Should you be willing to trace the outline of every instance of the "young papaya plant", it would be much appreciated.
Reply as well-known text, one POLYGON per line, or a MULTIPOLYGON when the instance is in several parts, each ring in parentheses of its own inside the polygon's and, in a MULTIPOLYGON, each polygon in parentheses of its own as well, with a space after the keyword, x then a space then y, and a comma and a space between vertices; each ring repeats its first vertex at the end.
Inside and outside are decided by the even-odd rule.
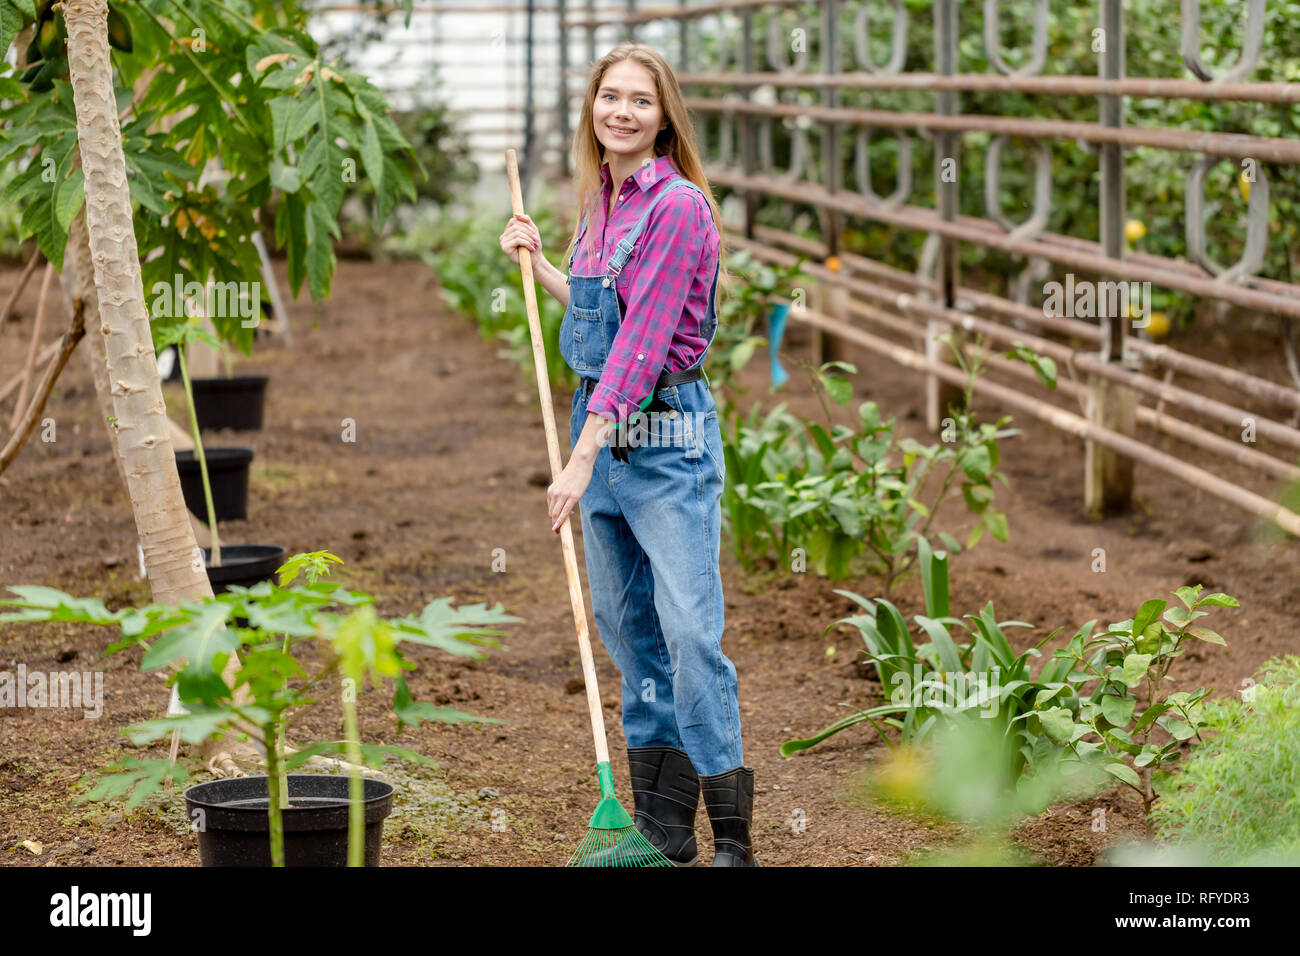
MULTIPOLYGON (((21 227, 62 275, 66 297, 83 309, 91 346, 97 393, 114 452, 126 481, 153 597, 162 604, 204 599, 211 592, 181 494, 157 368, 145 288, 257 282, 261 263, 250 237, 260 228, 258 210, 275 208, 275 234, 287 257, 294 294, 305 283, 317 301, 328 294, 336 260, 331 243, 344 193, 363 176, 373 180, 378 218, 385 219, 397 201, 414 196, 408 165, 415 156, 389 116, 384 96, 358 73, 330 67, 305 29, 307 13, 299 4, 254 0, 147 0, 117 6, 111 27, 107 0, 70 0, 37 8, 31 0, 0 0, 0 51, 5 53, 30 20, 37 43, 19 50, 19 61, 38 51, 46 65, 25 83, 0 75, 0 166, 19 167, 5 198, 24 207, 21 227), (220 172, 223 184, 203 183, 205 173, 220 172)), ((209 315, 218 336, 248 352, 254 328, 232 309, 209 315)))
MULTIPOLYGON (((390 757, 429 762, 409 747, 361 742, 356 704, 368 678, 373 688, 392 681, 392 709, 399 730, 425 721, 492 723, 496 720, 414 700, 404 676, 416 666, 402 655, 401 644, 422 645, 460 656, 483 657, 485 646, 497 646, 498 626, 522 620, 481 604, 453 607, 449 597, 432 600, 419 614, 382 619, 374 609, 374 596, 321 579, 339 559, 328 552, 297 554, 277 571, 277 580, 174 606, 156 604, 110 611, 99 598, 78 598, 47 587, 9 586, 15 597, 0 599, 0 606, 16 609, 0 616, 0 624, 63 621, 117 628, 121 638, 107 649, 111 653, 142 647, 141 670, 169 669, 186 714, 144 721, 123 730, 135 745, 152 744, 176 732, 191 745, 233 730, 247 733, 266 754, 272 865, 284 865, 282 810, 288 806, 286 772, 324 754, 345 754, 352 776, 348 865, 360 865, 364 827, 360 766, 377 767, 390 757), (344 721, 342 740, 319 741, 290 752, 286 731, 321 703, 318 690, 335 680, 341 681, 344 721), (233 688, 221 677, 231 655, 240 660, 233 688), (308 583, 294 584, 301 574, 308 583)), ((188 776, 185 767, 164 757, 144 760, 128 757, 96 782, 82 800, 125 798, 134 807, 169 781, 179 783, 188 776)))

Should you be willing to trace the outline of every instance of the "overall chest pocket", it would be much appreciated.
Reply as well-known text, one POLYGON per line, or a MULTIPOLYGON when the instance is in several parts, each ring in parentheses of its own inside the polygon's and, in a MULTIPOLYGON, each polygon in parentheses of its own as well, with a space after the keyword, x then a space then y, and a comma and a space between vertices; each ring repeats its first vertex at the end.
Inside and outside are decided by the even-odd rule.
POLYGON ((601 371, 609 347, 608 346, 601 310, 571 306, 566 310, 561 331, 561 339, 571 340, 571 354, 565 356, 575 371, 601 371))

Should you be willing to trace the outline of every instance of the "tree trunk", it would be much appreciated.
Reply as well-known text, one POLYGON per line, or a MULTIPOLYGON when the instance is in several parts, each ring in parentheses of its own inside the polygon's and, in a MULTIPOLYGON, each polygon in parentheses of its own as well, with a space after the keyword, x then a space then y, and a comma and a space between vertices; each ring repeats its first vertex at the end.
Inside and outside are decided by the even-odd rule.
MULTIPOLYGON (((85 174, 85 231, 88 240, 89 262, 75 255, 77 282, 85 286, 87 271, 91 271, 100 322, 91 327, 102 335, 115 422, 112 431, 125 476, 154 602, 171 605, 213 596, 182 495, 146 306, 113 84, 107 30, 107 0, 65 0, 63 7, 68 36, 68 53, 82 167, 85 174)), ((225 675, 227 682, 239 665, 233 654, 225 675)), ((92 319, 87 301, 86 323, 92 319)))
POLYGON ((84 310, 85 324, 88 333, 78 350, 84 362, 91 372, 100 413, 99 417, 106 430, 112 455, 124 487, 129 487, 114 428, 111 421, 115 414, 110 388, 100 313, 83 210, 71 224, 61 277, 61 284, 69 309, 74 311, 79 300, 84 310))
POLYGON ((68 52, 86 196, 85 223, 96 288, 117 439, 154 601, 167 604, 212 596, 212 592, 189 523, 179 483, 145 303, 109 58, 106 0, 68 0, 63 5, 68 34, 68 52))

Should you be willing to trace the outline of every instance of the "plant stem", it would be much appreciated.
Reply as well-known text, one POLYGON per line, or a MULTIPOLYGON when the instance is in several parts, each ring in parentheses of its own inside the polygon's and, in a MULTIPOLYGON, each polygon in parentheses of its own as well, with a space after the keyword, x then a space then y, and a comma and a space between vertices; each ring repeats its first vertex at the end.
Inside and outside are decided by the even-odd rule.
POLYGON ((282 807, 287 805, 287 784, 282 791, 282 766, 280 750, 281 743, 278 730, 279 718, 277 714, 263 729, 266 747, 268 798, 268 812, 271 858, 273 867, 285 867, 282 807))
MULTIPOLYGON (((276 723, 275 751, 279 770, 280 800, 280 807, 286 808, 290 807, 287 774, 283 757, 283 749, 286 742, 288 713, 287 708, 279 714, 276 723)), ((290 636, 285 635, 281 652, 288 656, 290 651, 290 636)), ((283 682, 283 692, 287 694, 288 690, 288 679, 283 682)))
POLYGON ((221 567, 220 542, 208 470, 200 432, 186 359, 187 347, 185 343, 176 343, 177 359, 181 373, 190 417, 192 434, 195 442, 195 454, 199 462, 212 547, 210 567, 221 567))
POLYGON ((364 784, 360 773, 361 751, 359 740, 359 724, 354 693, 350 694, 345 691, 343 698, 343 708, 347 758, 350 765, 349 780, 348 867, 360 867, 364 865, 364 840, 365 832, 364 809, 364 784))

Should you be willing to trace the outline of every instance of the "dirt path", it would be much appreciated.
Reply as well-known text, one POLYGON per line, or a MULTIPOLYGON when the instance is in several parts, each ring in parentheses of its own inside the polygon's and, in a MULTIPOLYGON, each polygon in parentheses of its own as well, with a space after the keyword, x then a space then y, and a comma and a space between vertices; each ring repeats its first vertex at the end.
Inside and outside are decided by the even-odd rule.
MULTIPOLYGON (((441 763, 440 771, 402 771, 405 796, 386 830, 385 863, 561 864, 583 832, 597 792, 559 542, 547 522, 544 493, 549 474, 535 386, 466 320, 447 313, 430 272, 418 263, 386 266, 340 262, 335 298, 320 310, 298 304, 296 349, 265 346, 237 366, 271 372, 265 431, 215 437, 256 449, 249 520, 227 526, 228 543, 280 543, 293 552, 329 548, 347 561, 335 578, 379 595, 381 613, 410 613, 435 597, 496 603, 524 619, 483 662, 454 661, 432 651, 416 653, 415 696, 502 720, 486 727, 425 726, 399 738, 441 763), (356 443, 340 440, 345 417, 356 421, 356 443), (497 548, 505 550, 506 570, 491 570, 497 548)), ((1219 621, 1230 646, 1189 655, 1185 685, 1231 689, 1268 656, 1296 649, 1284 610, 1300 596, 1294 546, 1281 550, 1250 543, 1244 516, 1184 486, 1144 472, 1140 487, 1150 513, 1091 525, 1078 516, 1082 477, 1079 445, 1026 421, 1023 435, 1003 445, 1012 491, 998 490, 1013 533, 1008 544, 986 543, 954 562, 954 608, 964 614, 993 599, 999 615, 1052 627, 1128 618, 1141 602, 1196 579, 1240 597, 1244 607, 1219 621), (1107 572, 1090 571, 1097 547, 1106 549, 1107 572)), ((795 759, 782 759, 776 748, 870 702, 879 685, 858 676, 855 631, 821 632, 853 607, 824 580, 801 574, 775 574, 762 585, 744 578, 724 543, 727 629, 724 646, 738 668, 747 762, 757 768, 756 839, 762 863, 787 865, 886 864, 949 840, 952 830, 915 824, 856 797, 855 774, 883 750, 873 731, 856 728, 795 759)), ((134 750, 117 736, 127 724, 161 714, 167 695, 159 677, 138 672, 138 654, 99 659, 109 634, 55 625, 0 630, 0 669, 105 669, 103 718, 84 721, 79 711, 0 710, 0 863, 196 864, 192 837, 165 801, 133 811, 69 803, 79 775, 134 750), (25 839, 44 844, 39 859, 7 848, 25 839)), ((59 440, 28 448, 0 485, 0 583, 42 583, 107 598, 111 606, 148 599, 134 570, 134 527, 94 406, 89 377, 75 360, 50 401, 59 440)), ((1046 814, 1022 829, 1022 841, 1054 863, 1092 863, 1099 847, 1136 830, 1136 805, 1115 794, 1046 814), (1108 808, 1106 833, 1091 830, 1095 806, 1108 808)), ((920 384, 894 367, 854 355, 864 373, 859 392, 916 426, 920 384)), ((618 786, 630 805, 615 672, 603 649, 596 650, 618 786)), ((0 337, 0 382, 12 374, 36 303, 28 292, 16 322, 0 337)), ((394 740, 394 729, 373 699, 362 713, 367 739, 394 740)), ((325 713, 306 731, 337 737, 337 715, 325 713)), ((916 610, 917 587, 905 581, 897 596, 906 613, 916 610)), ((792 407, 813 416, 818 405, 796 384, 792 407)), ((755 362, 747 380, 761 398, 765 364, 755 362)), ((703 808, 698 823, 704 860, 712 856, 703 808)), ((569 393, 556 395, 557 422, 567 422, 569 393)), ((0 296, 12 287, 17 271, 0 272, 0 296)), ((842 585, 871 596, 872 580, 842 585)), ((168 403, 179 416, 179 395, 169 385, 168 403)))

